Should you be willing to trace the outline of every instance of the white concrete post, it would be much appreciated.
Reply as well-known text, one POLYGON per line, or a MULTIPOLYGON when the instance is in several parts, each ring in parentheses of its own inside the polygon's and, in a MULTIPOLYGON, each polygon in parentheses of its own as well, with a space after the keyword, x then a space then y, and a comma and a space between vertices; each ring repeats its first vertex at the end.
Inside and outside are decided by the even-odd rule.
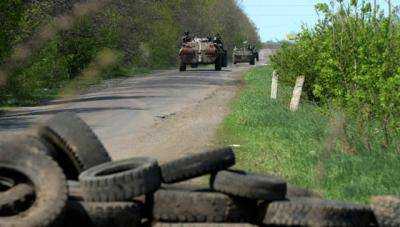
POLYGON ((273 71, 272 77, 271 90, 271 99, 277 99, 278 83, 278 75, 276 71, 273 71))
POLYGON ((293 111, 297 111, 299 106, 302 90, 303 85, 305 80, 305 77, 303 76, 299 76, 296 81, 296 84, 294 88, 292 98, 290 104, 290 110, 293 111))

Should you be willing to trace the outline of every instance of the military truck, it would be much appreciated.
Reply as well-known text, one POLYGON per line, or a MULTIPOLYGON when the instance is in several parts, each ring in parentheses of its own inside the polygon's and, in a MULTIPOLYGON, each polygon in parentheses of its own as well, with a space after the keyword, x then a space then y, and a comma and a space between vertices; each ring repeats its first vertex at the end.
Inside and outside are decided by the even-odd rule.
POLYGON ((181 43, 183 44, 179 52, 180 67, 179 68, 180 71, 186 71, 188 65, 195 69, 198 65, 202 65, 215 64, 215 71, 220 71, 223 67, 227 67, 227 52, 220 43, 217 43, 209 38, 195 38, 190 41, 181 43))
POLYGON ((255 65, 255 61, 257 60, 258 62, 258 53, 255 49, 248 46, 243 46, 239 48, 235 47, 233 51, 233 62, 234 64, 241 63, 250 63, 250 65, 255 65))

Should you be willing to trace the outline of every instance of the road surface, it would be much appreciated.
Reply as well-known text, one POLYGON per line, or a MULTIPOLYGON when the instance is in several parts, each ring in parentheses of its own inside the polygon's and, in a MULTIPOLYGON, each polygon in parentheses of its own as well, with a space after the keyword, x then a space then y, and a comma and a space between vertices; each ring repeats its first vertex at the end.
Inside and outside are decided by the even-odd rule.
POLYGON ((185 154, 198 152, 206 148, 212 147, 212 141, 216 128, 229 111, 227 103, 233 98, 240 83, 241 74, 250 68, 246 65, 241 65, 228 68, 220 72, 204 69, 198 69, 182 72, 175 70, 160 71, 150 75, 120 79, 110 80, 100 86, 92 88, 88 93, 69 99, 51 101, 42 106, 18 108, 9 111, 0 117, 0 140, 6 140, 12 136, 28 130, 38 122, 44 121, 54 114, 65 111, 71 111, 76 113, 90 125, 103 143, 114 160, 128 158, 134 156, 151 156, 157 158, 162 162, 180 157, 185 154))

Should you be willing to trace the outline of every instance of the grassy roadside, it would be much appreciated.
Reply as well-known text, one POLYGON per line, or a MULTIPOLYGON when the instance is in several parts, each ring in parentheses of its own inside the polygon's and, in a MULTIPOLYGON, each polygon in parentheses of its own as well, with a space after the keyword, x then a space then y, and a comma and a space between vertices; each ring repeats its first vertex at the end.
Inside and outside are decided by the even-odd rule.
POLYGON ((358 202, 367 202, 370 195, 389 194, 400 194, 400 174, 398 170, 400 166, 400 155, 393 152, 382 152, 376 149, 372 152, 360 151, 356 154, 349 154, 343 151, 342 147, 334 145, 330 152, 327 152, 329 144, 335 144, 335 138, 332 138, 332 120, 336 114, 324 114, 313 104, 303 103, 299 111, 293 114, 287 108, 291 93, 291 88, 280 84, 278 93, 279 99, 275 101, 269 99, 272 69, 268 67, 259 67, 252 70, 245 75, 245 86, 237 99, 233 101, 231 114, 225 119, 218 132, 220 144, 227 145, 237 144, 241 146, 236 149, 238 167, 249 171, 274 173, 283 177, 293 184, 314 189, 324 194, 325 198, 358 202))

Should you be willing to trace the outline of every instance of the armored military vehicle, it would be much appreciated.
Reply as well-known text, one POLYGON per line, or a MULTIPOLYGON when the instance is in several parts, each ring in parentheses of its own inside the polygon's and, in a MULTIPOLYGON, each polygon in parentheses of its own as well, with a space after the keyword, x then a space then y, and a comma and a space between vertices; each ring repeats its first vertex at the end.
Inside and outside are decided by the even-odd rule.
POLYGON ((187 66, 189 65, 193 68, 195 68, 199 65, 203 65, 214 64, 216 71, 220 71, 223 67, 227 67, 227 51, 224 49, 222 44, 214 41, 209 38, 193 38, 191 41, 182 43, 182 46, 179 52, 180 68, 179 66, 180 71, 186 71, 187 66))
POLYGON ((255 65, 255 61, 259 59, 259 55, 256 49, 248 45, 243 45, 243 46, 239 48, 235 47, 233 51, 233 62, 234 64, 241 63, 250 63, 250 65, 255 65))

